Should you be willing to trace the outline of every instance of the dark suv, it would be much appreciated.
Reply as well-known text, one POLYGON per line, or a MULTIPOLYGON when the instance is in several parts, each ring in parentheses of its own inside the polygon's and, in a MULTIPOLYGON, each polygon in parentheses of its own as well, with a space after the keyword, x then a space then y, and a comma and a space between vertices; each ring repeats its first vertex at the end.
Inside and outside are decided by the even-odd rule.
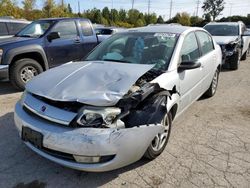
POLYGON ((24 89, 25 85, 31 78, 50 68, 72 61, 81 59, 89 53, 98 43, 97 37, 90 21, 86 19, 74 18, 54 18, 52 19, 42 19, 31 23, 24 28, 13 37, 0 40, 0 79, 5 79, 9 78, 12 84, 19 89, 24 89))

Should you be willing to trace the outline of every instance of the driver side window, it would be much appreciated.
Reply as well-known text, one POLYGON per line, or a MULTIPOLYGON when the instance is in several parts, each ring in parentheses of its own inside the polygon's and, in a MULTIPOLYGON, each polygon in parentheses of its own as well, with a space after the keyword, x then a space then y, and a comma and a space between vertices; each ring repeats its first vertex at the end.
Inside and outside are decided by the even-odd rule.
POLYGON ((195 61, 200 58, 200 54, 198 45, 196 37, 194 33, 193 32, 189 34, 185 37, 183 44, 180 55, 181 62, 184 62, 195 61))

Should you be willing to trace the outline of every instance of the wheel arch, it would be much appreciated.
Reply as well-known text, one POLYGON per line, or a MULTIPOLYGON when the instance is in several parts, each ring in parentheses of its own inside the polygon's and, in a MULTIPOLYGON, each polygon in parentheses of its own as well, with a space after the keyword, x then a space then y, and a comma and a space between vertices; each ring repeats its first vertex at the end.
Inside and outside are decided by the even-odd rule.
POLYGON ((13 66, 13 65, 16 61, 21 59, 28 58, 36 60, 42 67, 44 71, 48 69, 49 69, 49 67, 46 55, 42 47, 38 45, 31 45, 29 46, 16 48, 11 50, 7 52, 6 57, 6 63, 10 65, 10 69, 8 70, 11 70, 11 66, 13 66))

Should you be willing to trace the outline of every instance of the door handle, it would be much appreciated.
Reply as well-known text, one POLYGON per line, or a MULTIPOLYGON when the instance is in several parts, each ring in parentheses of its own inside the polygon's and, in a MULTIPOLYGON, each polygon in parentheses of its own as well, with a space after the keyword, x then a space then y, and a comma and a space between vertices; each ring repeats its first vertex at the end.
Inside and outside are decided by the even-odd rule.
POLYGON ((77 44, 81 43, 80 42, 80 39, 76 39, 73 41, 77 44))

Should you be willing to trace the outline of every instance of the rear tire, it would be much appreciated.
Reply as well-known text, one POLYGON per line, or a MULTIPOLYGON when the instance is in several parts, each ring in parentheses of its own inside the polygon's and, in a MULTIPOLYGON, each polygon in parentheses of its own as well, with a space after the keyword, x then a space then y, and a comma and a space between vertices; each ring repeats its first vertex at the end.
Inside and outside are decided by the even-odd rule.
POLYGON ((11 67, 10 70, 10 81, 14 87, 18 89, 19 90, 24 90, 25 88, 25 84, 35 76, 43 72, 43 69, 41 65, 36 61, 32 59, 26 58, 24 59, 17 60, 11 67))
POLYGON ((241 59, 242 60, 246 60, 248 51, 246 51, 243 55, 241 59))
POLYGON ((217 69, 215 73, 211 84, 209 88, 205 93, 204 95, 207 97, 213 97, 215 94, 217 89, 219 77, 219 70, 217 69))
POLYGON ((155 137, 152 141, 150 145, 144 155, 145 158, 152 160, 159 156, 164 150, 168 142, 171 131, 172 121, 172 117, 171 113, 167 113, 164 117, 162 121, 162 122, 166 127, 164 131, 164 133, 160 133, 157 135, 155 137), (157 139, 161 138, 160 137, 164 138, 164 143, 162 142, 157 143, 157 139), (159 148, 157 147, 158 145, 159 147, 159 148))

